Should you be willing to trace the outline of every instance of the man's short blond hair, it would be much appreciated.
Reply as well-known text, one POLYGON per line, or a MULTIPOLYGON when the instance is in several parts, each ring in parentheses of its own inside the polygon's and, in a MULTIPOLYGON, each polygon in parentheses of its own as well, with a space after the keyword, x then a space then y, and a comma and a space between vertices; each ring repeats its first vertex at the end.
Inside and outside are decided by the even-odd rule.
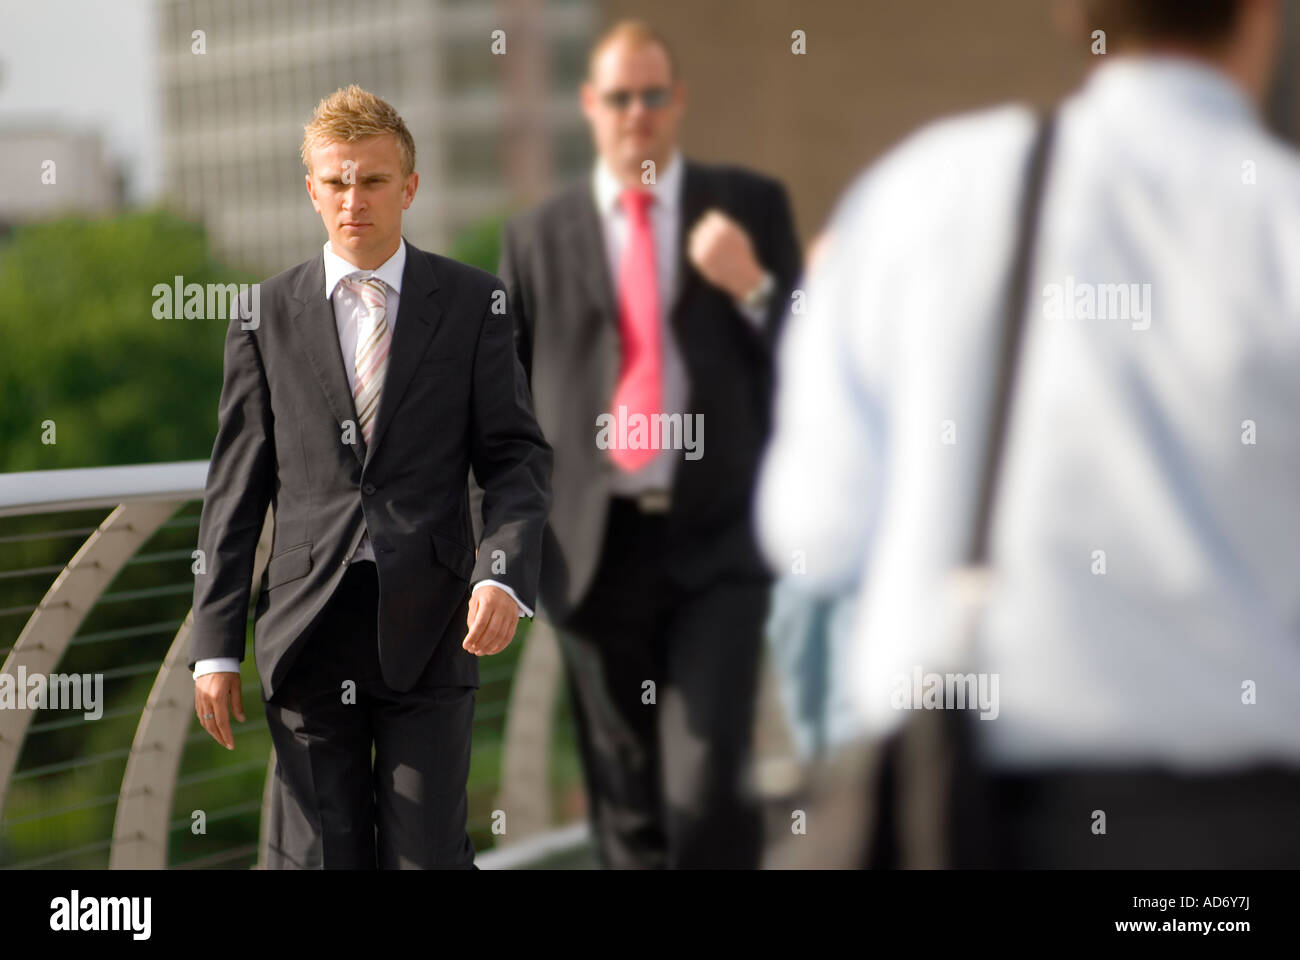
POLYGON ((415 169, 415 147, 413 139, 402 118, 389 103, 354 84, 338 90, 320 101, 305 128, 301 151, 302 162, 311 172, 310 153, 316 146, 330 142, 354 142, 367 137, 391 134, 397 136, 403 178, 408 177, 415 169))
POLYGON ((629 42, 633 47, 657 46, 662 49, 668 61, 670 77, 675 82, 678 78, 678 68, 675 55, 665 36, 646 22, 638 20, 622 20, 611 25, 596 38, 590 50, 588 60, 588 79, 591 80, 594 76, 596 62, 600 54, 611 44, 617 41, 629 42))

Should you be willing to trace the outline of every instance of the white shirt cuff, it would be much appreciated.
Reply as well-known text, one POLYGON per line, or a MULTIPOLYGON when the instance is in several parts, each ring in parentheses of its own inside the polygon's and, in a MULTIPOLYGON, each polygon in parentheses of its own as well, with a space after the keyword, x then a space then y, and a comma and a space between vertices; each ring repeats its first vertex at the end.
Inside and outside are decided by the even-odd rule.
POLYGON ((767 310, 767 304, 756 307, 751 307, 740 301, 734 301, 737 310, 758 330, 761 330, 766 318, 767 310))
POLYGON ((505 591, 515 601, 519 608, 519 618, 534 617, 534 612, 520 601, 515 592, 511 587, 501 582, 489 579, 485 579, 473 585, 472 592, 486 585, 493 585, 505 591))
POLYGON ((196 663, 193 675, 194 679, 206 674, 218 672, 229 672, 240 673, 239 659, 231 657, 217 657, 219 658, 199 659, 196 663))

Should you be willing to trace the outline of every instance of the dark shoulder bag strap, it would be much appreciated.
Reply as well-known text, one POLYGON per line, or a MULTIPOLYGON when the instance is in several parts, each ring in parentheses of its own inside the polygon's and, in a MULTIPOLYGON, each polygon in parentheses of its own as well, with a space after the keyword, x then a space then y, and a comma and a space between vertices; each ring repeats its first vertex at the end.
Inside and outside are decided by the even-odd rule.
MULTIPOLYGON (((975 723, 970 710, 914 710, 897 744, 897 791, 894 796, 899 863, 907 867, 976 867, 992 865, 992 812, 985 772, 977 761, 975 723)), ((1056 111, 1042 114, 1031 150, 1018 215, 1013 256, 1006 282, 988 429, 972 527, 965 555, 967 568, 977 572, 988 565, 989 539, 1026 319, 1034 300, 1031 286, 1045 182, 1056 129, 1056 111)))
POLYGON ((1027 172, 1027 178, 1019 212, 1014 257, 1004 297, 1005 306, 992 403, 974 522, 966 553, 966 562, 973 567, 988 563, 988 539, 1002 465, 1012 399, 1016 382, 1026 317, 1034 301, 1032 283, 1033 257, 1037 244, 1045 181, 1056 127, 1056 112, 1051 111, 1040 118, 1027 172))

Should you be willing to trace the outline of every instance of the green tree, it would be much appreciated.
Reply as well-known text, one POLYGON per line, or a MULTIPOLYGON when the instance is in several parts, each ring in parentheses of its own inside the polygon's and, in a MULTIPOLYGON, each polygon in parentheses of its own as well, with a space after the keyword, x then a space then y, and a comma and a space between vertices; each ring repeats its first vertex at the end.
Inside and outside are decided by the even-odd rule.
POLYGON ((499 214, 484 219, 463 229, 453 241, 447 255, 459 261, 496 274, 498 266, 501 233, 507 216, 499 214))
POLYGON ((65 218, 19 228, 0 249, 0 333, 6 346, 0 368, 0 472, 203 459, 210 455, 220 389, 224 319, 154 319, 154 285, 171 285, 178 274, 187 283, 238 283, 259 279, 234 273, 211 258, 203 228, 160 210, 100 219, 65 218), (54 422, 56 443, 42 443, 45 421, 54 422))

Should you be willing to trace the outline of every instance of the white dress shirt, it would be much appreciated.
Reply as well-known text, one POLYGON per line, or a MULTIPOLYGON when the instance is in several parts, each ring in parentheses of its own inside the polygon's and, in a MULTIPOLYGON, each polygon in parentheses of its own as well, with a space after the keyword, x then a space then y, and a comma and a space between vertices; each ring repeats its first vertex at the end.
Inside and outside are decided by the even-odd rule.
MULTIPOLYGON (((985 756, 1002 768, 1143 764, 1217 771, 1260 761, 1300 762, 1300 495, 1300 160, 1264 129, 1249 99, 1227 76, 1188 58, 1107 58, 1063 108, 1047 185, 1030 312, 990 546, 997 578, 968 669, 999 675, 999 714, 978 726, 985 756), (1146 317, 1063 318, 1048 311, 1050 285, 1149 283, 1146 317)), ((852 668, 861 729, 880 733, 902 722, 890 696, 899 675, 945 661, 955 650, 946 575, 963 557, 984 441, 995 335, 1034 120, 1027 108, 1002 108, 940 122, 912 137, 859 179, 834 214, 827 251, 807 283, 808 313, 792 318, 781 348, 776 429, 758 490, 761 539, 770 562, 786 571, 801 550, 809 589, 860 591, 852 668)))
MULTIPOLYGON (((644 185, 655 197, 649 208, 649 217, 653 236, 659 313, 662 368, 661 399, 663 413, 685 415, 690 392, 689 377, 671 322, 672 297, 676 287, 681 251, 681 209, 685 162, 676 149, 663 168, 656 173, 655 183, 644 185)), ((617 309, 619 274, 629 229, 629 221, 621 200, 623 185, 602 159, 597 158, 592 177, 592 189, 602 228, 610 279, 617 309)), ((682 457, 682 451, 664 449, 637 471, 614 471, 611 489, 615 494, 629 496, 649 491, 670 489, 676 464, 682 457)), ((761 326, 766 312, 765 307, 752 308, 737 302, 737 309, 756 326, 761 326)))
MULTIPOLYGON (((333 252, 329 242, 324 243, 323 252, 325 280, 324 297, 332 303, 343 364, 351 394, 355 389, 355 352, 360 321, 368 310, 356 292, 341 283, 343 279, 354 276, 358 279, 374 277, 386 284, 385 319, 391 336, 395 334, 400 298, 401 283, 406 259, 406 245, 403 237, 397 251, 374 271, 362 270, 333 252)), ((239 672, 239 661, 235 658, 212 658, 196 661, 194 678, 213 672, 239 672)), ((521 603, 511 587, 498 581, 485 579, 472 586, 474 591, 489 584, 499 587, 509 594, 519 608, 519 617, 533 616, 533 611, 521 603)), ((350 562, 376 561, 368 532, 364 532, 350 562)))

